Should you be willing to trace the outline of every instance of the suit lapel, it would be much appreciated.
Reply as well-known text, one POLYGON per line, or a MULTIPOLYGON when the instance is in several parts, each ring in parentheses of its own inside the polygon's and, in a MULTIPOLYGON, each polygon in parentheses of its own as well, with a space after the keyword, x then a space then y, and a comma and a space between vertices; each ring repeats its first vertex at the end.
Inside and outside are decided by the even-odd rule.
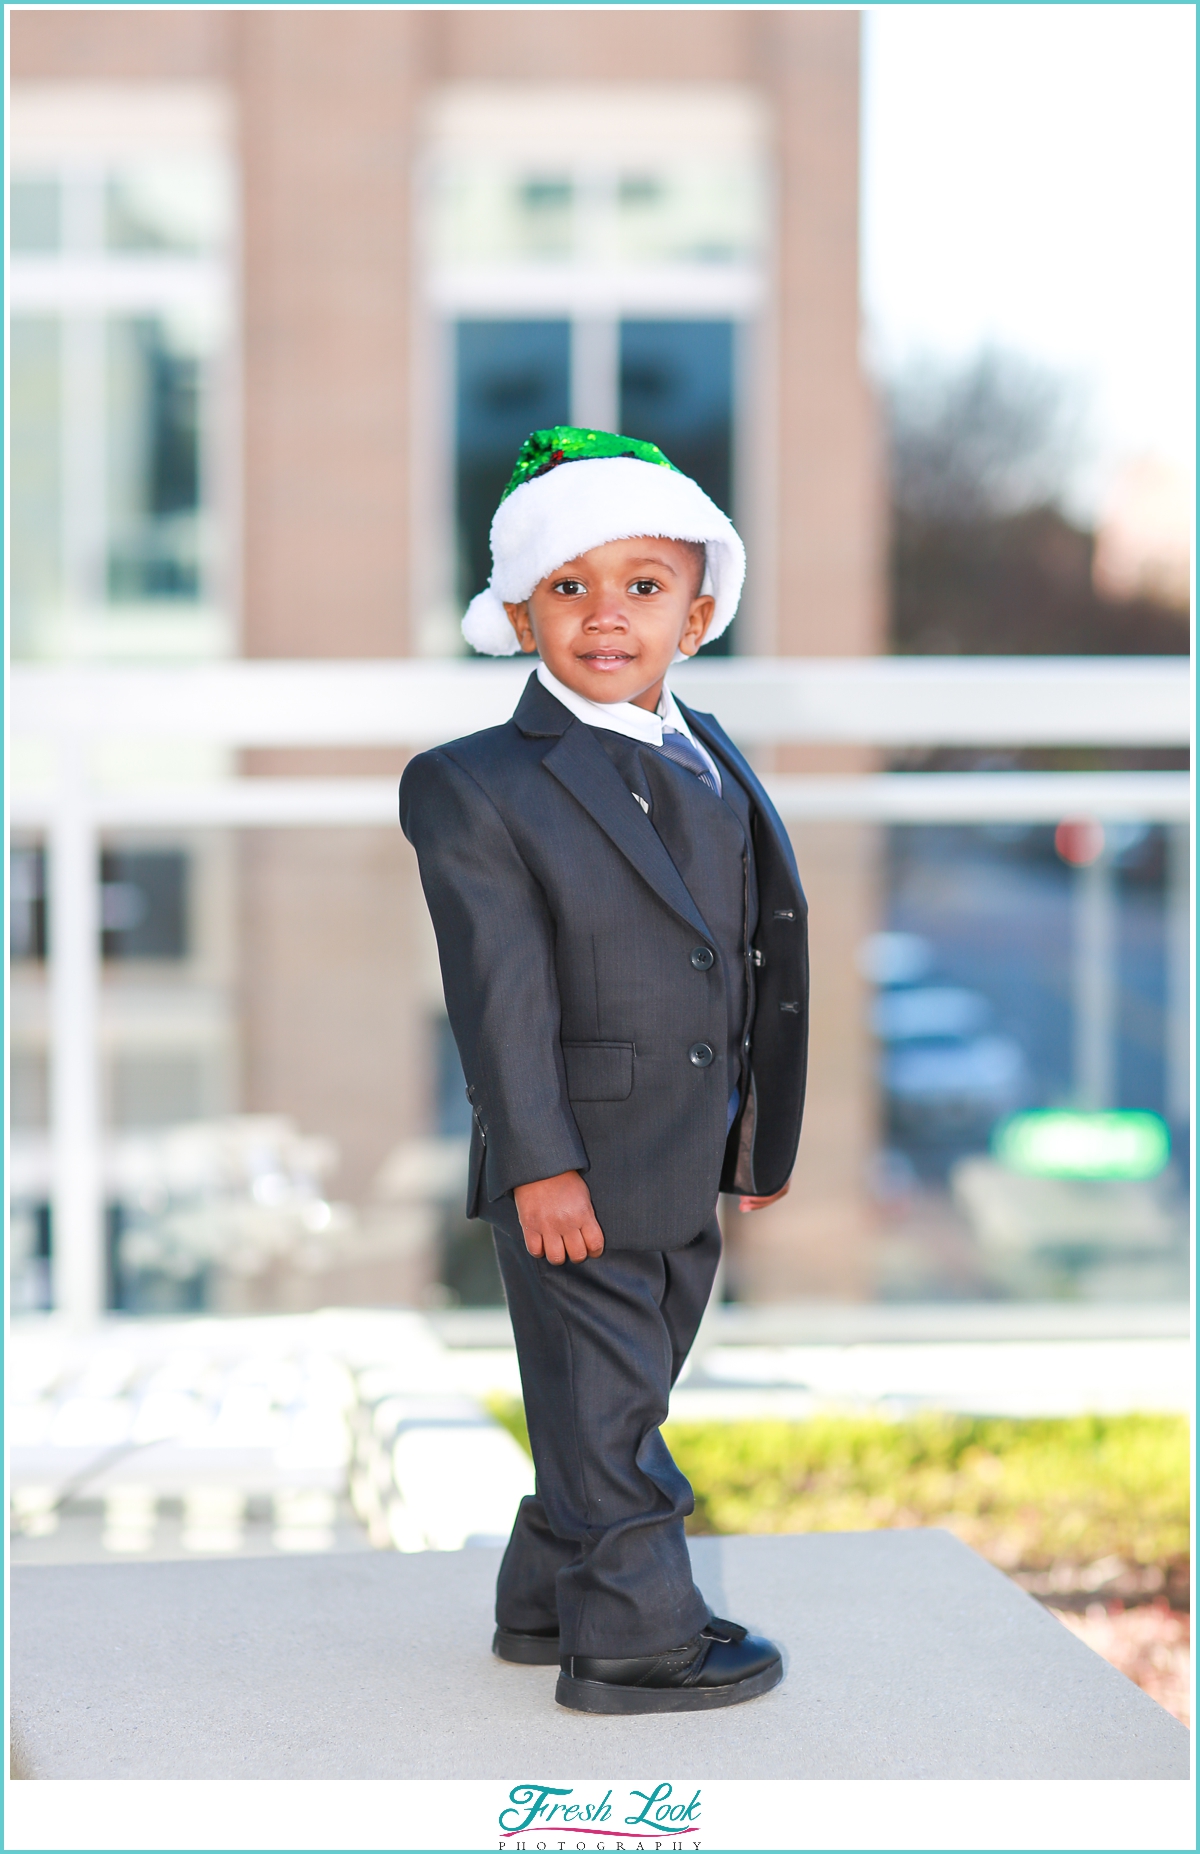
POLYGON ((543 759, 543 766, 572 794, 665 904, 707 939, 713 938, 692 897, 653 826, 636 803, 606 753, 584 724, 573 718, 543 759))
POLYGON ((799 886, 799 876, 790 839, 784 825, 756 774, 713 716, 696 712, 679 702, 680 708, 696 734, 717 757, 725 762, 749 792, 755 805, 775 839, 780 853, 799 886))

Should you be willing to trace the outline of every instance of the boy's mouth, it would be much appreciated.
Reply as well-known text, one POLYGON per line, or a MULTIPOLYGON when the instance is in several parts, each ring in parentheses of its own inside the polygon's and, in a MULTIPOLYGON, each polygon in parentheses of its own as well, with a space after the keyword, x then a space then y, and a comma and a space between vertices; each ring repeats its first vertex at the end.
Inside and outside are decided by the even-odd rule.
POLYGON ((603 671, 618 670, 634 660, 632 654, 618 649, 606 647, 582 654, 578 660, 603 671))

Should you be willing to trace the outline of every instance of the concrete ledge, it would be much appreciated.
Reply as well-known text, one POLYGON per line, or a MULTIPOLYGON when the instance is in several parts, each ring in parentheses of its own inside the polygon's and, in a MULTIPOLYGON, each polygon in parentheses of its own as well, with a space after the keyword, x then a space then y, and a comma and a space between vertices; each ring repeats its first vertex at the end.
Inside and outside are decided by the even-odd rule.
POLYGON ((31 1778, 514 1778, 534 1772, 616 1780, 654 1767, 712 1778, 1187 1778, 1190 1738, 1182 1726, 997 1572, 943 1531, 912 1531, 694 1540, 697 1576, 715 1610, 772 1635, 785 1646, 788 1678, 770 1695, 722 1713, 612 1720, 572 1714, 553 1705, 554 1670, 507 1667, 489 1655, 496 1550, 14 1569, 12 1606, 12 1712, 16 1771, 31 1778))
MULTIPOLYGON (((711 1304, 705 1316, 707 1342, 723 1346, 752 1346, 1052 1342, 1177 1338, 1188 1339, 1192 1328, 1189 1302, 1027 1302, 849 1303, 808 1300, 755 1305, 740 1303, 711 1304)), ((512 1347, 514 1341, 506 1307, 450 1309, 426 1312, 425 1320, 445 1346, 455 1349, 512 1347)))

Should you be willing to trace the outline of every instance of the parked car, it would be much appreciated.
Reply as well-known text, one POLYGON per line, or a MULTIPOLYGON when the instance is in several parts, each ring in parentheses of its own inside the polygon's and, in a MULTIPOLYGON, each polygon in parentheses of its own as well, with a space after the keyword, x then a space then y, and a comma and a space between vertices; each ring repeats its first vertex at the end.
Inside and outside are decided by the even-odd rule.
POLYGON ((879 933, 865 944, 860 965, 879 987, 872 1009, 871 1026, 881 1046, 880 1081, 897 1131, 925 1140, 939 1141, 989 1127, 999 1117, 1021 1103, 1027 1086, 1027 1066, 1019 1043, 993 1028, 994 1010, 985 994, 967 987, 926 982, 934 965, 933 949, 919 935, 879 933))

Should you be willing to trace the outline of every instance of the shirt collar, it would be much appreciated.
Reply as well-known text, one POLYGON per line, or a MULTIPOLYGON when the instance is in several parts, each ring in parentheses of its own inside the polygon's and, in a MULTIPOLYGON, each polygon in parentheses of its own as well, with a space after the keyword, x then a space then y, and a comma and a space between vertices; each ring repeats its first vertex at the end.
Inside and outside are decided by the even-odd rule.
POLYGON ((723 789, 721 772, 711 754, 702 742, 696 739, 668 687, 664 684, 657 711, 653 713, 628 702, 601 704, 579 695, 565 686, 539 661, 535 675, 541 685, 575 716, 588 725, 609 730, 639 742, 661 748, 665 726, 680 733, 695 746, 709 768, 715 789, 719 795, 723 789))
POLYGON ((657 711, 651 712, 630 702, 598 703, 576 693, 562 684, 540 660, 536 670, 537 680, 568 710, 587 725, 607 729, 643 743, 661 747, 664 723, 692 740, 691 732, 668 687, 664 684, 657 711))

